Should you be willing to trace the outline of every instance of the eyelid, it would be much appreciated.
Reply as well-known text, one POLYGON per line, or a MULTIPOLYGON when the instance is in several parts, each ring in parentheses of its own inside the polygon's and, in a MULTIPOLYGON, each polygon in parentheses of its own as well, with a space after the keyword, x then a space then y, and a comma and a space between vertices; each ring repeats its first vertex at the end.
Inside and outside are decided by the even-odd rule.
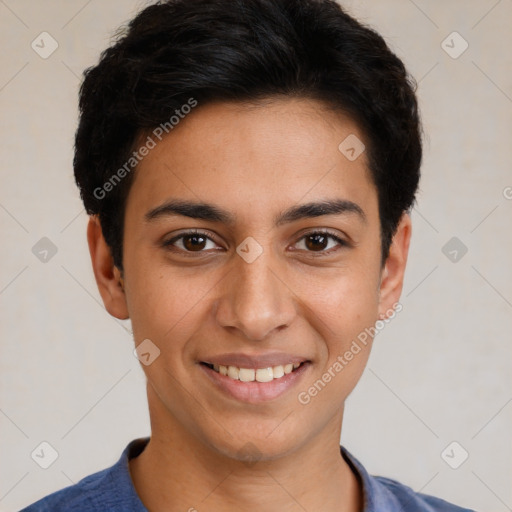
POLYGON ((212 239, 216 238, 216 234, 210 231, 205 229, 193 228, 189 228, 174 234, 172 238, 166 241, 167 242, 173 241, 182 237, 189 235, 202 235, 212 239))

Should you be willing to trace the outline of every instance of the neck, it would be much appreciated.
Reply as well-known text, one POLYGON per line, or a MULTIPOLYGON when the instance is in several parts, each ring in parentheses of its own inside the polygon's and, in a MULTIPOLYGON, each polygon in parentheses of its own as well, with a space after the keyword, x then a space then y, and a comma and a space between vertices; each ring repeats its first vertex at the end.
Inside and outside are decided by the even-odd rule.
POLYGON ((341 455, 339 444, 343 411, 335 417, 321 434, 309 440, 295 450, 277 459, 267 460, 256 456, 254 460, 242 461, 227 457, 198 439, 195 434, 185 430, 177 420, 170 424, 168 416, 165 422, 157 420, 165 417, 159 410, 154 397, 148 396, 150 402, 152 433, 150 441, 141 455, 130 461, 130 470, 133 482, 138 494, 148 510, 161 512, 206 510, 216 512, 231 510, 285 512, 310 510, 359 512, 363 509, 360 485, 356 476, 341 455))

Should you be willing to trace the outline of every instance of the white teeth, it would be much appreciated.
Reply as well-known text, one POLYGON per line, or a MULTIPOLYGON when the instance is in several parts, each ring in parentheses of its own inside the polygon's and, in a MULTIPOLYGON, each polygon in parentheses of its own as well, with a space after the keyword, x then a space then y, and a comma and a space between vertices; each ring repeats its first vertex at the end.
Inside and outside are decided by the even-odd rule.
POLYGON ((285 375, 284 369, 282 365, 277 366, 273 367, 273 378, 279 378, 285 375))
POLYGON ((298 368, 301 363, 287 363, 289 364, 271 367, 255 369, 239 368, 235 366, 226 366, 213 364, 213 369, 222 375, 227 376, 235 380, 239 380, 243 382, 251 382, 255 381, 265 383, 280 378, 298 368))
POLYGON ((243 381, 244 382, 251 382, 255 380, 255 370, 253 369, 249 369, 241 368, 239 371, 239 380, 243 381))
POLYGON ((229 366, 228 368, 227 375, 231 378, 235 380, 239 380, 239 370, 238 368, 233 366, 229 366))
POLYGON ((273 380, 274 378, 273 372, 273 368, 269 367, 270 368, 257 369, 256 371, 255 380, 259 382, 269 382, 273 380))

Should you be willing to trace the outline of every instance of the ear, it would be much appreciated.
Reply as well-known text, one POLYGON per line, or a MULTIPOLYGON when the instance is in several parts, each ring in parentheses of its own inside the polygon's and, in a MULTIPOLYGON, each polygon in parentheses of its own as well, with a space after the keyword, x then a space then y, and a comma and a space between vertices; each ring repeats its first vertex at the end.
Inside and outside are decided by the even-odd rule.
POLYGON ((90 216, 87 231, 87 236, 89 248, 94 274, 99 291, 106 309, 113 316, 119 319, 125 319, 129 318, 122 276, 120 271, 114 264, 110 249, 105 240, 102 231, 101 225, 97 215, 90 216))
POLYGON ((407 260, 412 229, 412 224, 409 214, 404 213, 401 218, 390 247, 389 253, 382 271, 379 292, 379 318, 383 319, 387 314, 399 300, 403 286, 403 281, 407 260))

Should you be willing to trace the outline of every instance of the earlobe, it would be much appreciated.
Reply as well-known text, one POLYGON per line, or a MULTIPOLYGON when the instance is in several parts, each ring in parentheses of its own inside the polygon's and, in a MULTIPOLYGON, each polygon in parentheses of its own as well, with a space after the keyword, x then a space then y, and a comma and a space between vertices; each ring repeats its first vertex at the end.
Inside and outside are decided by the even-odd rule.
POLYGON ((402 291, 404 277, 408 254, 412 230, 411 220, 409 214, 404 213, 401 218, 390 247, 389 253, 382 271, 379 293, 379 319, 385 318, 398 302, 402 291))
POLYGON ((100 222, 97 215, 90 216, 87 231, 87 236, 90 254, 94 273, 97 285, 105 307, 110 314, 119 319, 127 319, 129 316, 125 294, 123 277, 120 271, 114 264, 110 248, 104 239, 100 222))

